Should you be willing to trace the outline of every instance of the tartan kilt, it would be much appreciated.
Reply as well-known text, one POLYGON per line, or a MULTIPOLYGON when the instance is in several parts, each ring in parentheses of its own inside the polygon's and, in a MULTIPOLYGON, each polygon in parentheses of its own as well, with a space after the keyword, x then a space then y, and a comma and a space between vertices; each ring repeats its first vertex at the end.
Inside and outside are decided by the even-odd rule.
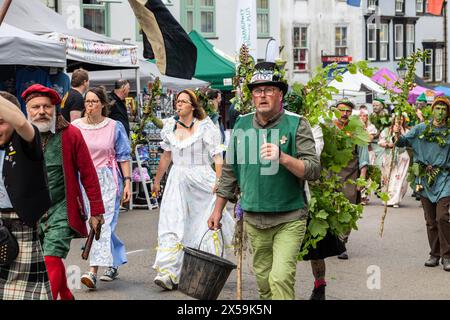
POLYGON ((11 265, 0 267, 0 300, 52 300, 52 296, 47 271, 41 246, 39 239, 37 226, 33 228, 22 224, 15 213, 0 213, 0 218, 5 220, 11 218, 15 220, 10 229, 11 233, 16 237, 19 245, 19 253, 17 257, 11 265))

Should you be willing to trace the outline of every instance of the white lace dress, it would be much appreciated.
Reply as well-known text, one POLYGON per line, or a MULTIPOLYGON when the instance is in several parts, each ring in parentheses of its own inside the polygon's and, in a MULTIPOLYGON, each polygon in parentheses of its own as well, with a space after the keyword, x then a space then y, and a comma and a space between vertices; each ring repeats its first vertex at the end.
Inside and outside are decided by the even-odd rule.
MULTIPOLYGON (((220 132, 208 117, 200 121, 196 131, 188 138, 181 141, 177 140, 174 133, 175 121, 172 117, 165 124, 161 132, 161 146, 164 150, 172 152, 172 166, 166 183, 160 209, 160 215, 158 229, 158 243, 156 259, 153 268, 161 275, 169 275, 174 284, 178 284, 184 255, 183 246, 198 248, 201 238, 208 229, 207 221, 214 207, 216 196, 211 192, 217 178, 211 166, 213 156, 222 152, 220 132)), ((203 240, 200 249, 217 255, 221 255, 222 241, 219 232, 209 231, 203 240)), ((230 213, 224 210, 221 224, 226 248, 230 248, 234 231, 234 221, 230 213)))

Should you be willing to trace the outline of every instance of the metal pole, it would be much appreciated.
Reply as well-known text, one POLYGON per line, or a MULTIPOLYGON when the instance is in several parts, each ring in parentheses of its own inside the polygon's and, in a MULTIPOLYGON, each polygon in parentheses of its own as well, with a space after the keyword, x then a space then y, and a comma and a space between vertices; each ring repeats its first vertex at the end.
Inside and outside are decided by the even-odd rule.
POLYGON ((139 70, 141 69, 137 68, 135 70, 136 86, 136 92, 137 96, 139 95, 141 90, 140 81, 140 77, 139 70))
POLYGON ((12 1, 13 0, 5 0, 1 9, 0 10, 0 25, 1 25, 4 19, 9 8, 12 1))

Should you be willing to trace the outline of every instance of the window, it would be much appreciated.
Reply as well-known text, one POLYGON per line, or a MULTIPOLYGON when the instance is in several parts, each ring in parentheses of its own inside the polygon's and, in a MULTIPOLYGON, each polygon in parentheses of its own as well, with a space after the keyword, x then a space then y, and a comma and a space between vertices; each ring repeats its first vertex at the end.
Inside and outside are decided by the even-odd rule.
POLYGON ((425 2, 427 1, 423 0, 416 0, 416 13, 419 15, 423 15, 425 11, 424 8, 425 10, 425 2))
POLYGON ((380 27, 379 35, 380 43, 380 60, 383 61, 387 61, 389 57, 389 24, 385 23, 382 23, 380 27))
POLYGON ((368 11, 375 11, 377 6, 378 6, 378 0, 368 0, 368 2, 367 7, 368 11))
POLYGON ((403 27, 405 26, 401 25, 397 24, 398 25, 395 25, 394 33, 395 45, 395 59, 399 60, 404 57, 404 42, 403 27))
POLYGON ((415 26, 412 24, 407 24, 406 27, 406 56, 407 56, 413 53, 415 49, 415 26))
POLYGON ((433 50, 431 49, 426 50, 430 53, 429 57, 425 59, 424 66, 424 80, 428 81, 432 81, 433 77, 433 50))
POLYGON ((346 56, 347 54, 347 27, 346 27, 339 26, 335 28, 335 55, 340 56, 346 56))
POLYGON ((434 82, 439 82, 443 81, 443 49, 441 48, 437 48, 435 51, 435 75, 434 82))
POLYGON ((258 37, 268 37, 270 33, 269 24, 269 0, 257 0, 257 33, 258 37))
POLYGON ((88 29, 95 32, 109 36, 109 4, 95 0, 83 0, 82 5, 82 16, 83 26, 88 29))
POLYGON ((296 26, 293 30, 293 51, 294 71, 307 71, 308 69, 308 26, 296 26))
POLYGON ((367 58, 372 61, 377 59, 377 39, 376 35, 377 31, 376 26, 375 24, 369 24, 367 27, 367 40, 368 44, 367 49, 367 58))
POLYGON ((395 0, 395 10, 396 14, 403 14, 404 12, 404 0, 395 0))
POLYGON ((197 30, 199 32, 204 36, 215 36, 215 0, 182 0, 181 7, 181 22, 186 32, 190 33, 189 32, 193 30, 197 30))

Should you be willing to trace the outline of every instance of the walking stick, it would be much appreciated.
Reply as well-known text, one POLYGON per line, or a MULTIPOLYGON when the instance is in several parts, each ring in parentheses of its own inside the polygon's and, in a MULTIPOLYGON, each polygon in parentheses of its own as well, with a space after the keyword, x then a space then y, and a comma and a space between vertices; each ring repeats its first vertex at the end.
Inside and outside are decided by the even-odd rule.
POLYGON ((242 237, 243 231, 243 221, 242 219, 237 222, 237 228, 240 229, 240 236, 241 238, 239 242, 237 254, 237 300, 242 300, 242 273, 243 253, 242 237))
POLYGON ((243 220, 242 209, 237 201, 234 207, 235 216, 237 220, 235 228, 234 240, 235 246, 235 255, 237 255, 237 287, 236 300, 242 300, 242 275, 243 253, 243 231, 244 233, 243 226, 243 220))
MULTIPOLYGON (((395 154, 396 147, 394 143, 394 147, 392 149, 390 164, 389 173, 387 179, 387 192, 389 191, 389 187, 391 176, 393 169, 393 165, 395 154)), ((387 213, 387 199, 384 203, 384 210, 383 215, 381 221, 380 230, 379 234, 381 238, 382 237, 384 229, 384 224, 387 213)), ((394 126, 395 124, 396 118, 395 120, 394 118, 394 126)), ((395 132, 394 135, 395 137, 395 132)))
MULTIPOLYGON (((387 178, 387 190, 389 190, 389 185, 392 172, 393 168, 394 154, 396 147, 394 146, 392 150, 391 159, 390 163, 389 174, 387 178)), ((381 238, 382 237, 384 229, 384 223, 387 213, 387 199, 384 203, 384 210, 381 221, 380 230, 379 234, 381 238)))
POLYGON ((12 0, 5 0, 1 9, 0 10, 0 27, 2 23, 11 4, 12 0))

